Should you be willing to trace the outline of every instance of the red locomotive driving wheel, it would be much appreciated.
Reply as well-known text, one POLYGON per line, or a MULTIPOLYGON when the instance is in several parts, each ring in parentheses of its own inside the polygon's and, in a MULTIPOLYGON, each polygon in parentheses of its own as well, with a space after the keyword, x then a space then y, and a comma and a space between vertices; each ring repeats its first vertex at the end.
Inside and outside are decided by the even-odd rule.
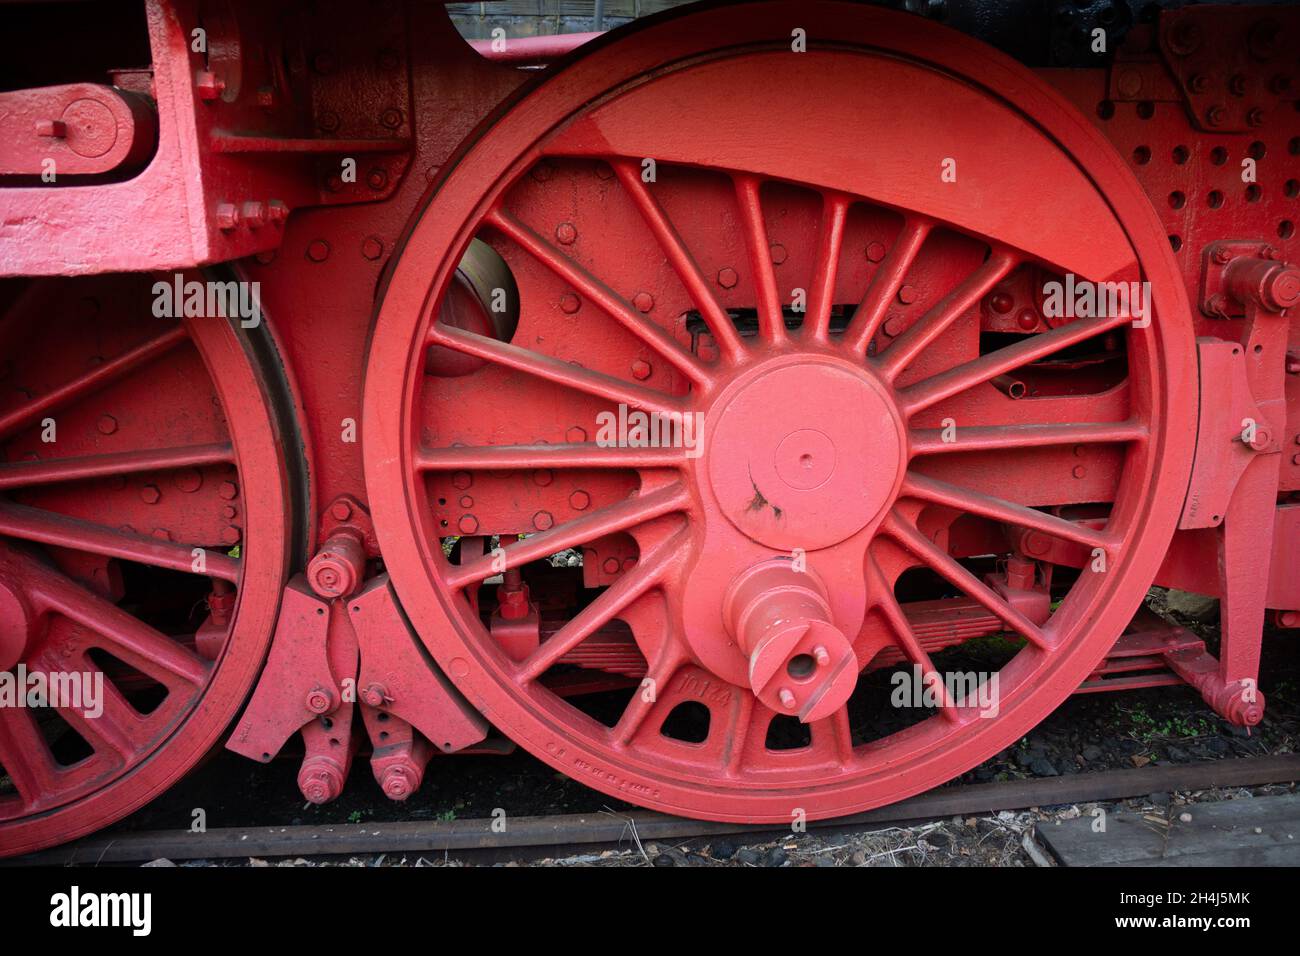
POLYGON ((950 779, 1018 739, 1082 682, 1130 620, 1164 556, 1188 479, 1195 421, 1193 343, 1186 298, 1168 243, 1144 195, 1104 137, 1028 70, 959 34, 892 12, 823 3, 757 3, 654 19, 589 48, 499 109, 445 175, 410 228, 386 287, 368 362, 364 426, 366 481, 387 567, 421 639, 475 707, 535 755, 596 789, 662 811, 716 819, 788 822, 793 814, 827 817, 892 802, 950 779), (1009 633, 1021 648, 998 670, 994 705, 948 691, 906 590, 918 575, 1009 633), (474 238, 496 249, 515 277, 520 317, 509 340, 447 321, 454 271, 474 238), (915 665, 937 698, 922 720, 883 734, 855 720, 868 669, 890 659, 915 665), (1055 315, 1034 294, 1052 280, 1150 289, 1152 307, 1055 315), (613 711, 582 705, 572 678, 578 667, 631 678, 613 711), (582 592, 549 587, 557 557, 582 553, 582 592), (693 734, 670 733, 671 716, 688 706, 700 717, 693 734), (439 375, 448 352, 480 363, 469 375, 439 375), (778 725, 802 731, 794 747, 780 743, 778 725), (1043 586, 1055 561, 1054 601, 1043 586))
POLYGON ((26 852, 92 832, 136 810, 172 785, 216 743, 241 705, 264 659, 291 558, 292 492, 284 451, 290 446, 275 415, 275 371, 251 344, 265 329, 245 333, 234 318, 159 318, 153 280, 172 285, 175 276, 125 275, 23 282, 6 288, 7 307, 0 325, 0 667, 0 856, 26 852))

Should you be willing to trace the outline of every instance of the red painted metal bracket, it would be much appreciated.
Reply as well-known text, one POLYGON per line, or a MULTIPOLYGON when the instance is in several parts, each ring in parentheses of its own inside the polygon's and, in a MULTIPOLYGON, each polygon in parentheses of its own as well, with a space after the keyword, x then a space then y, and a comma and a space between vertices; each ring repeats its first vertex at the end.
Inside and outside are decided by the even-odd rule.
POLYGON ((1199 690, 1212 708, 1234 723, 1250 726, 1262 719, 1265 701, 1257 686, 1262 631, 1269 592, 1271 549, 1259 545, 1273 540, 1281 460, 1279 437, 1286 420, 1285 374, 1289 326, 1285 310, 1300 303, 1300 269, 1273 260, 1271 250, 1258 243, 1222 242, 1207 246, 1202 306, 1208 314, 1245 317, 1240 341, 1201 340, 1201 416, 1195 465, 1180 528, 1215 528, 1221 643, 1219 659, 1190 649, 1167 655, 1172 670, 1199 690))
POLYGON ((285 590, 269 657, 253 696, 227 744, 228 749, 260 762, 269 762, 293 734, 321 715, 333 715, 344 702, 345 689, 332 673, 329 649, 331 626, 330 604, 313 593, 302 575, 292 580, 285 590))
POLYGON ((361 654, 359 697, 363 706, 400 719, 410 724, 442 752, 452 753, 482 742, 487 734, 489 725, 455 688, 425 651, 399 608, 387 576, 381 575, 368 583, 358 595, 347 602, 350 617, 356 632, 361 654))
MULTIPOLYGON (((205 10, 202 23, 208 34, 208 53, 196 53, 191 46, 191 32, 201 20, 197 0, 145 0, 153 69, 147 86, 156 106, 157 148, 151 161, 134 177, 115 183, 55 182, 0 188, 0 275, 62 275, 183 268, 267 253, 281 246, 287 214, 301 207, 377 201, 392 196, 410 168, 413 137, 405 8, 390 4, 358 16, 340 0, 331 0, 287 22, 274 6, 241 8, 240 20, 205 10), (241 36, 258 35, 265 55, 253 56, 241 36), (319 49, 305 62, 300 43, 311 43, 319 49), (341 57, 356 62, 351 70, 338 69, 341 57), (349 23, 347 31, 336 33, 337 23, 349 23)), ((82 135, 60 115, 39 118, 64 121, 72 154, 82 135)), ((124 102, 138 95, 87 84, 87 89, 107 90, 124 102)), ((30 150, 20 144, 21 169, 27 169, 30 150)), ((55 173, 86 173, 76 162, 55 173)), ((38 99, 44 91, 27 90, 13 96, 38 99)), ((128 80, 143 90, 142 76, 128 80)), ((151 140, 138 128, 140 143, 151 140)))
POLYGON ((1239 8, 1214 6, 1162 11, 1159 26, 1159 48, 1187 102, 1195 128, 1209 132, 1242 132, 1263 126, 1270 111, 1290 110, 1295 78, 1291 52, 1300 32, 1300 18, 1296 11, 1276 7, 1257 17, 1242 16, 1239 8))

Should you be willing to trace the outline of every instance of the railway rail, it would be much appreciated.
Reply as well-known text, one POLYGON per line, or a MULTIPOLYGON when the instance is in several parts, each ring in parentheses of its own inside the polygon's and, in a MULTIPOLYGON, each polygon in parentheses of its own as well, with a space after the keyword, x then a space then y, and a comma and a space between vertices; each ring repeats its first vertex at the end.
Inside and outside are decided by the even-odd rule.
MULTIPOLYGON (((109 865, 145 862, 162 858, 174 861, 397 853, 464 853, 621 844, 634 840, 683 840, 741 834, 770 834, 778 831, 772 824, 743 824, 697 820, 644 811, 522 816, 501 820, 494 818, 431 822, 408 822, 216 828, 201 832, 162 830, 101 834, 72 844, 7 861, 6 865, 109 865)), ((1121 799, 1153 793, 1264 785, 1300 781, 1300 754, 1215 760, 1029 780, 944 787, 879 809, 835 819, 809 822, 809 829, 858 830, 945 817, 980 815, 1006 810, 1121 799)))

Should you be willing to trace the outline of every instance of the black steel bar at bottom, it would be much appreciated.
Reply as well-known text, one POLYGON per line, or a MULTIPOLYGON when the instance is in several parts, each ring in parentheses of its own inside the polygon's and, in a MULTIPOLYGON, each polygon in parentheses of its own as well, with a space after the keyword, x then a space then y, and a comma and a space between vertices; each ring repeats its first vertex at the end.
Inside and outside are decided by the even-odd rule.
MULTIPOLYGON (((645 811, 611 812, 506 818, 504 832, 494 832, 491 818, 444 822, 410 822, 212 829, 202 834, 185 831, 146 831, 100 834, 75 843, 7 861, 6 865, 116 864, 166 858, 171 860, 458 851, 630 842, 634 833, 640 840, 676 840, 734 834, 778 832, 777 825, 700 821, 645 811)), ((1006 810, 1126 798, 1159 792, 1259 785, 1300 780, 1300 754, 1219 760, 1000 783, 973 784, 938 789, 872 811, 810 823, 809 827, 864 828, 958 815, 967 816, 1006 810)))

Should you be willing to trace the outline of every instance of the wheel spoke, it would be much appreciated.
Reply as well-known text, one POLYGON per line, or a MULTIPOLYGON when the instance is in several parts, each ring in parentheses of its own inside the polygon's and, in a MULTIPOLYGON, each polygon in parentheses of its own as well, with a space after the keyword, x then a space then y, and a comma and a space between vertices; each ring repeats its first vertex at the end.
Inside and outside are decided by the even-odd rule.
POLYGON ((35 716, 26 706, 0 708, 0 764, 15 786, 25 805, 33 805, 44 796, 57 790, 58 767, 37 724, 35 716))
POLYGON ((958 319, 976 305, 993 287, 1010 273, 1020 261, 1019 257, 1009 251, 994 249, 987 260, 972 274, 936 304, 915 324, 894 341, 877 361, 882 374, 891 382, 958 319))
POLYGON ((61 704, 54 707, 63 720, 77 732, 94 750, 96 754, 117 763, 129 760, 136 754, 143 742, 138 742, 140 718, 106 677, 103 682, 102 712, 95 716, 87 715, 85 707, 77 707, 61 704))
POLYGON ((877 595, 876 602, 895 635, 899 646, 910 661, 921 668, 924 683, 937 690, 940 695, 942 714, 951 721, 960 723, 960 714, 948 691, 947 687, 928 654, 915 635, 905 614, 880 571, 873 563, 873 591, 877 595))
POLYGON ((787 338, 782 305, 776 282, 775 273, 761 204, 760 179, 751 175, 737 175, 734 180, 751 267, 756 295, 760 338, 769 345, 783 344, 787 338))
POLYGON ((202 467, 234 462, 233 447, 227 443, 208 445, 126 452, 51 460, 26 461, 0 465, 0 490, 50 484, 119 475, 202 467))
POLYGON ((811 339, 817 341, 827 341, 834 294, 843 241, 844 229, 850 202, 848 198, 840 194, 833 194, 825 197, 819 236, 819 244, 814 272, 813 287, 809 291, 808 313, 805 318, 805 334, 811 339))
POLYGON ((545 239, 505 210, 498 208, 490 212, 485 221, 517 244, 530 255, 572 286, 583 296, 595 304, 675 366, 694 383, 705 386, 710 380, 708 371, 691 352, 684 348, 662 327, 644 318, 623 298, 545 239))
POLYGON ((91 371, 18 409, 0 417, 0 440, 7 439, 23 428, 67 404, 103 388, 141 366, 163 355, 187 340, 187 332, 183 326, 177 326, 128 352, 95 368, 91 371))
POLYGON ((851 720, 847 704, 812 726, 813 744, 817 745, 817 734, 822 733, 829 733, 838 759, 841 765, 848 766, 853 762, 853 748, 851 720))
POLYGON ((1043 533, 1061 540, 1076 543, 1089 548, 1100 548, 1110 553, 1118 544, 1115 538, 1105 532, 1074 523, 1050 514, 993 496, 914 473, 910 471, 904 479, 901 494, 1043 533))
POLYGON ((655 710, 660 698, 664 695, 673 676, 687 659, 675 641, 670 640, 662 647, 658 660, 647 670, 647 678, 653 682, 648 689, 643 683, 634 690, 633 695, 616 724, 610 731, 611 740, 617 745, 625 745, 635 736, 651 713, 655 710))
POLYGON ((910 215, 905 221, 891 248, 870 280, 866 291, 844 336, 845 345, 856 354, 864 354, 885 319, 888 310, 930 231, 932 225, 928 220, 910 215))
POLYGON ((520 566, 613 533, 625 531, 659 517, 684 509, 691 501, 685 485, 674 483, 658 490, 637 495, 503 547, 499 555, 488 554, 460 566, 451 566, 447 572, 448 583, 457 590, 480 582, 504 570, 520 566))
POLYGON ((909 431, 911 455, 915 456, 969 452, 991 451, 1079 444, 1120 443, 1143 441, 1148 435, 1148 429, 1140 422, 1129 420, 1111 423, 1020 424, 997 426, 975 426, 958 429, 952 441, 944 441, 944 431, 940 429, 913 429, 909 431))
POLYGON ((735 776, 739 774, 745 761, 745 750, 754 727, 755 713, 757 709, 756 700, 752 695, 742 694, 735 698, 726 716, 726 723, 723 729, 723 772, 729 776, 735 776))
POLYGON ((518 665, 518 678, 524 682, 534 681, 592 634, 608 623, 635 601, 662 582, 680 544, 675 538, 643 557, 632 570, 624 574, 586 607, 543 643, 518 665))
POLYGON ((882 531, 924 564, 944 578, 952 585, 980 604, 1035 646, 1049 650, 1051 646, 1039 628, 978 579, 957 561, 926 538, 900 514, 895 511, 888 516, 882 526, 882 531))
POLYGON ((583 392, 608 400, 662 415, 681 414, 684 406, 668 395, 626 382, 620 379, 471 332, 435 324, 429 334, 430 344, 440 345, 470 355, 583 392))
POLYGON ((499 470, 541 468, 598 468, 621 469, 679 468, 688 462, 685 448, 665 447, 607 447, 592 443, 565 443, 558 444, 423 448, 416 453, 415 466, 422 471, 468 470, 499 470))
MULTIPOLYGON (((7 502, 0 500, 0 534, 32 542, 132 561, 151 566, 195 574, 193 548, 140 535, 117 531, 77 519, 7 502)), ((217 551, 206 551, 204 556, 205 576, 235 583, 239 581, 239 561, 217 551)))
POLYGON ((1128 316, 1120 315, 1077 320, 1048 332, 1035 335, 928 378, 903 389, 900 395, 900 403, 905 416, 909 416, 970 388, 1048 356, 1075 343, 1080 342, 1130 321, 1128 316))
POLYGON ((676 228, 641 177, 638 165, 626 159, 618 159, 610 161, 624 189, 628 192, 709 329, 724 360, 733 363, 740 361, 747 350, 730 316, 722 306, 676 228))
POLYGON ((196 687, 201 686, 208 676, 209 666, 193 651, 168 637, 116 605, 63 577, 50 572, 39 576, 32 584, 33 598, 46 610, 55 612, 81 625, 99 637, 92 644, 103 644, 106 650, 169 687, 182 683, 196 687))

